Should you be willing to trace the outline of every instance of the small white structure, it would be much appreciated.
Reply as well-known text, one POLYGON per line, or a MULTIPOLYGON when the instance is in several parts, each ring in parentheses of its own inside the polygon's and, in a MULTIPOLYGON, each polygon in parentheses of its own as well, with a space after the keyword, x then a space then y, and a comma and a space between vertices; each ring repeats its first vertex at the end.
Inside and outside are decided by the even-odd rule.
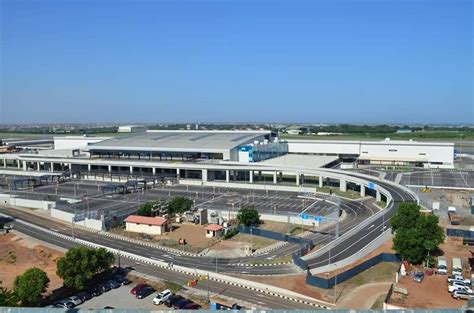
POLYGON ((210 224, 205 228, 206 232, 206 236, 207 238, 220 237, 223 235, 223 227, 219 225, 215 224, 210 224))
POLYGON ((112 138, 110 137, 103 137, 83 136, 59 136, 54 138, 54 150, 63 150, 82 149, 86 148, 90 144, 98 143, 105 140, 112 138))
POLYGON ((162 217, 149 217, 134 215, 129 215, 124 221, 126 224, 126 230, 131 232, 135 232, 142 233, 150 235, 161 235, 168 231, 168 220, 162 217))
POLYGON ((146 126, 138 125, 122 125, 124 126, 119 126, 117 132, 120 133, 135 133, 146 132, 147 128, 146 126))

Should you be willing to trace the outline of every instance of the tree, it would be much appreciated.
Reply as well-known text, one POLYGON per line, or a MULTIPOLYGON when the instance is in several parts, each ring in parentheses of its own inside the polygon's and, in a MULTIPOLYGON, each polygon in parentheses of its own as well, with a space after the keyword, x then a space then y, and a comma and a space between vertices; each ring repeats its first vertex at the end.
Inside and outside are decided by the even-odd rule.
MULTIPOLYGON (((16 306, 18 302, 18 300, 17 296, 15 292, 6 288, 0 286, 0 307, 7 307, 16 306)), ((1 285, 1 281, 0 283, 1 285)))
POLYGON ((174 197, 168 204, 169 213, 182 213, 187 211, 190 210, 193 205, 193 201, 190 199, 183 197, 174 197))
POLYGON ((258 225, 260 222, 259 217, 260 219, 260 216, 257 210, 253 208, 241 208, 238 213, 237 215, 237 219, 241 225, 242 224, 248 226, 258 225))
POLYGON ((419 211, 420 207, 416 204, 410 203, 401 203, 399 210, 391 219, 391 224, 395 234, 393 241, 393 249, 397 251, 402 257, 412 263, 419 264, 428 258, 433 251, 437 249, 440 244, 444 241, 444 234, 443 230, 438 224, 438 217, 432 214, 423 214, 419 211))
POLYGON ((137 214, 137 215, 144 216, 152 216, 153 214, 153 212, 152 211, 155 204, 154 202, 147 202, 138 209, 137 214))
POLYGON ((84 247, 76 247, 68 250, 65 256, 58 259, 57 266, 57 275, 62 278, 66 287, 68 287, 80 290, 84 288, 86 281, 91 279, 94 275, 110 268, 115 259, 114 255, 103 248, 95 249, 84 247))
POLYGON ((391 218, 390 223, 393 231, 397 231, 398 229, 403 228, 409 229, 415 227, 416 223, 418 219, 421 215, 420 208, 416 203, 407 203, 405 202, 400 204, 397 213, 391 218))
POLYGON ((42 298, 42 294, 45 292, 50 281, 46 273, 42 270, 38 268, 33 267, 25 271, 23 274, 16 277, 14 283, 14 291, 23 306, 38 306, 41 302, 42 298))

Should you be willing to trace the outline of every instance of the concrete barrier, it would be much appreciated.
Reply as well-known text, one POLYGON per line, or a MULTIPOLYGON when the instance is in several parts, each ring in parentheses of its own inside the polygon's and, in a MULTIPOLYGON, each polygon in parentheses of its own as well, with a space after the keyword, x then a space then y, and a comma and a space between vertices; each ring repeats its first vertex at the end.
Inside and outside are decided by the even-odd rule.
POLYGON ((0 203, 8 205, 17 206, 21 207, 37 209, 46 210, 46 211, 56 206, 56 203, 53 201, 35 200, 29 199, 19 198, 14 195, 4 194, 0 194, 0 203))
MULTIPOLYGON (((275 296, 296 302, 308 304, 318 308, 329 309, 332 304, 325 302, 285 289, 252 281, 212 272, 180 266, 174 265, 167 262, 160 261, 111 248, 106 246, 80 239, 61 234, 51 230, 45 229, 41 227, 22 220, 16 219, 15 222, 18 222, 67 240, 79 243, 79 244, 93 248, 103 248, 113 253, 133 260, 190 275, 197 276, 203 275, 207 276, 214 281, 255 291, 275 296)), ((12 218, 7 215, 1 214, 1 215, 12 218)))

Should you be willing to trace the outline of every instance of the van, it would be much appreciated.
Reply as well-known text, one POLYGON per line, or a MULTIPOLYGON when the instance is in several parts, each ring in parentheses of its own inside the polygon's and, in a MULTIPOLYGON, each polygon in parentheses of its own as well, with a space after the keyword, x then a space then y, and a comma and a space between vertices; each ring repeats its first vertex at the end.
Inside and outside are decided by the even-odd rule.
POLYGON ((444 256, 440 256, 439 258, 438 256, 437 274, 447 275, 448 270, 447 265, 446 258, 444 256))
POLYGON ((158 305, 162 304, 163 303, 174 294, 169 289, 165 289, 167 290, 164 290, 158 294, 156 296, 153 300, 153 304, 158 305))
POLYGON ((457 209, 455 208, 457 207, 449 206, 447 211, 449 212, 447 213, 451 212, 456 213, 457 209))
POLYGON ((452 275, 461 275, 462 277, 462 263, 460 258, 453 258, 452 261, 452 275))

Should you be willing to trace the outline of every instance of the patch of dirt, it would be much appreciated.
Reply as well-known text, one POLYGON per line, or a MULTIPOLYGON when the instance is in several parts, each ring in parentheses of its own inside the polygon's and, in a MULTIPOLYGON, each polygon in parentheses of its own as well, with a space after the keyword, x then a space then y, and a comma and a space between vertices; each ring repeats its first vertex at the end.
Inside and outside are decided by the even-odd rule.
POLYGON ((446 201, 452 205, 460 209, 464 209, 465 210, 470 209, 470 199, 471 193, 467 191, 443 189, 443 193, 446 197, 446 201))
POLYGON ((63 283, 56 273, 56 263, 59 257, 64 256, 64 253, 52 249, 29 241, 11 233, 0 237, 0 277, 1 285, 7 288, 12 289, 15 277, 22 274, 28 269, 32 267, 37 267, 45 271, 50 281, 47 293, 49 294, 54 290, 61 287, 63 283))
POLYGON ((390 303, 406 308, 429 309, 458 308, 462 305, 466 304, 466 300, 457 300, 453 299, 447 289, 448 285, 446 281, 446 275, 435 275, 431 276, 425 276, 424 280, 420 283, 415 283, 410 276, 405 276, 401 278, 398 284, 400 286, 408 289, 408 296, 393 296, 390 303))

